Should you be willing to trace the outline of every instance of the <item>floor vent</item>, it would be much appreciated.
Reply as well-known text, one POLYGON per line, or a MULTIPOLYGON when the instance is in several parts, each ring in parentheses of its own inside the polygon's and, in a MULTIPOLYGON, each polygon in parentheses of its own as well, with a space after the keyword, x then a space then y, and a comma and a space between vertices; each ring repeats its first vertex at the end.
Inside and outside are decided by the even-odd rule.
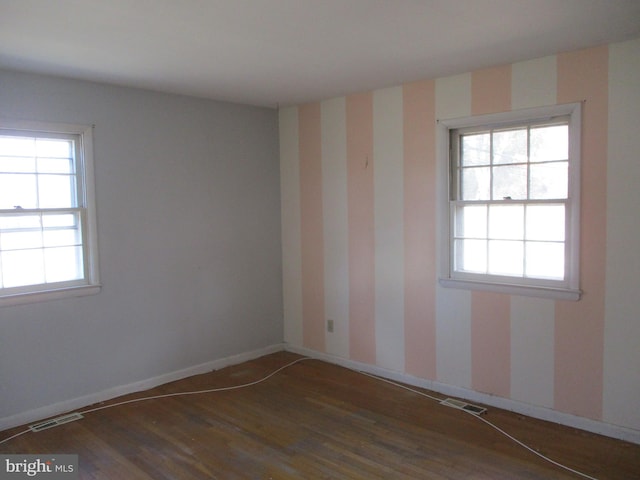
POLYGON ((480 415, 488 411, 484 408, 458 400, 450 398, 441 401, 440 404, 454 408, 467 411, 468 412, 476 415, 480 415))
POLYGON ((30 430, 33 432, 38 432, 50 428, 54 427, 77 420, 84 418, 80 413, 75 412, 68 414, 52 419, 48 420, 29 426, 30 430))

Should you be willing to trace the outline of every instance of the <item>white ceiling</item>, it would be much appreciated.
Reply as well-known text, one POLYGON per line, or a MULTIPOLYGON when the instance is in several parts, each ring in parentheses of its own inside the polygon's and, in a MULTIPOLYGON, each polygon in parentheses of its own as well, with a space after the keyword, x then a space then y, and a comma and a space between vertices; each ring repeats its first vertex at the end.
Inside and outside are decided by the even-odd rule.
POLYGON ((640 0, 53 0, 0 0, 0 67, 91 80, 263 106, 291 105, 428 78, 434 78, 640 36, 640 0))

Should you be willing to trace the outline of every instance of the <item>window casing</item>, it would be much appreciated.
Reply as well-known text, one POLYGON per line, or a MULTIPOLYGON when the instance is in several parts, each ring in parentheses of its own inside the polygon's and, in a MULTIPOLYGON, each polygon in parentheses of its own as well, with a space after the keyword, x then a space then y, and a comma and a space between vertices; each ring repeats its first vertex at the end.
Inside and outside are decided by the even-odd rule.
POLYGON ((580 104, 569 104, 451 120, 440 121, 440 140, 447 147, 441 149, 448 176, 447 213, 441 217, 448 219, 448 237, 444 245, 441 282, 444 286, 574 300, 579 300, 579 242, 580 104))
POLYGON ((99 292, 92 150, 92 126, 9 121, 0 119, 0 305, 12 305, 50 299, 91 294, 99 292))

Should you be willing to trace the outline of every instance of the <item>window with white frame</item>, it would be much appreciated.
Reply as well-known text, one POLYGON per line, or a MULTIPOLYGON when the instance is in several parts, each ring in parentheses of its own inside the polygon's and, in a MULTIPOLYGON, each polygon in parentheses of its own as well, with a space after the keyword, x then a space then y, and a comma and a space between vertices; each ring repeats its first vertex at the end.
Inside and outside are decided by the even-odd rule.
POLYGON ((445 286, 579 300, 579 241, 580 103, 465 118, 441 122, 442 136, 446 138, 449 191, 448 205, 449 233, 445 256, 449 261, 440 281, 445 286))
POLYGON ((95 213, 93 188, 92 141, 92 127, 61 124, 49 124, 0 120, 0 306, 62 297, 95 293, 99 290, 95 213))

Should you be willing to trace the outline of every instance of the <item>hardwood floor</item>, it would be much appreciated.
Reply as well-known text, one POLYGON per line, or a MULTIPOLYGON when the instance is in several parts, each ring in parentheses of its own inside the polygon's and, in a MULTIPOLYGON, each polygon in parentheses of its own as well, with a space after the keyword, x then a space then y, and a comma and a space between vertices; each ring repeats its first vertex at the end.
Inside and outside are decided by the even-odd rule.
MULTIPOLYGON (((28 433, 0 445, 0 453, 78 453, 81 479, 411 479, 572 479, 581 477, 547 463, 468 414, 442 406, 430 399, 349 370, 314 359, 294 364, 264 382, 244 389, 143 401, 89 413, 83 419, 37 433, 28 433)), ((485 417, 543 454, 598 479, 640 479, 640 446, 490 408, 485 417)), ((105 403, 175 392, 215 388, 251 382, 300 357, 285 351, 246 363, 172 383, 105 403)), ((0 433, 0 440, 26 428, 22 427, 0 433)))

